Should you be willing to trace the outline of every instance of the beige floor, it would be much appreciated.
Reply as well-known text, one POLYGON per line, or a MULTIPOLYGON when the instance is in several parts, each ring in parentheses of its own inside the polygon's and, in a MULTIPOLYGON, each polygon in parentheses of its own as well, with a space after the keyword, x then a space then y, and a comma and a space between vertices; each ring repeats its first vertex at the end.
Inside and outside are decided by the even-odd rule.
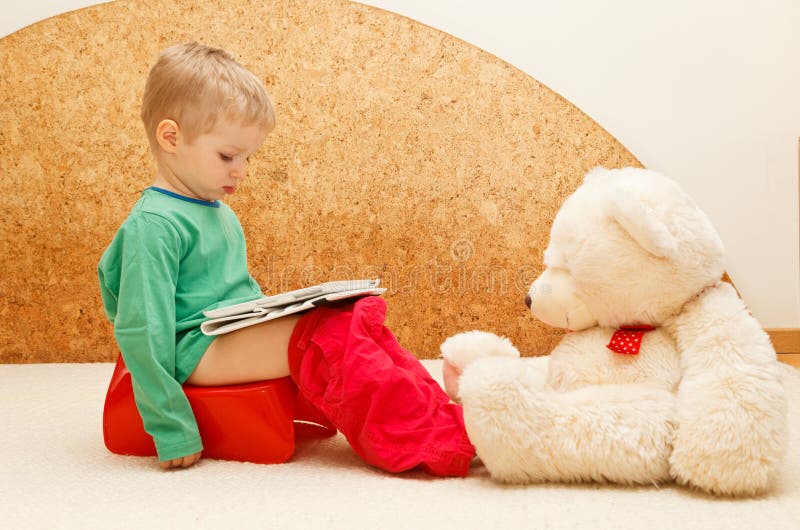
MULTIPOLYGON (((104 392, 113 367, 109 364, 0 365, 0 519, 3 529, 87 528, 120 529, 159 528, 259 528, 324 530, 331 529, 508 529, 585 528, 727 529, 800 529, 800 370, 784 365, 784 380, 790 399, 790 447, 782 473, 770 494, 758 499, 735 500, 710 498, 674 486, 627 488, 602 485, 550 485, 511 487, 492 483, 483 467, 476 465, 467 479, 434 479, 417 472, 391 476, 365 466, 350 449, 342 436, 300 448, 290 463, 271 466, 204 460, 191 470, 160 472, 151 458, 120 457, 109 453, 103 447, 100 422, 104 392)), ((440 361, 423 361, 437 375, 440 361)))

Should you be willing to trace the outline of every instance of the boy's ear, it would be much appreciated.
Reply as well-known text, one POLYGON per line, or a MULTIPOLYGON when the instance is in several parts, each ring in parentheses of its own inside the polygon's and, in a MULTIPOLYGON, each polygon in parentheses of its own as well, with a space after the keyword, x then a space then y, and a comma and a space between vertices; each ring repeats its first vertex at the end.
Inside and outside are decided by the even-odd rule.
POLYGON ((165 119, 158 123, 156 134, 156 138, 159 145, 164 151, 171 154, 176 152, 178 136, 180 132, 178 124, 173 120, 169 119, 165 119))

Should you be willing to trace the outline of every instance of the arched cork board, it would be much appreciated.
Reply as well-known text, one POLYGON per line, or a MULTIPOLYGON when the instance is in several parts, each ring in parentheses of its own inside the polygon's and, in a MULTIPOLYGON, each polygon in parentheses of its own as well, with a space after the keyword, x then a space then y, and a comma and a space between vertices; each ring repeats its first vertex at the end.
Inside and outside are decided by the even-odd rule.
POLYGON ((154 2, 150 0, 113 2, 58 16, 5 37, 0 43, 0 170, 5 188, 0 267, 0 362, 111 361, 116 353, 111 328, 103 313, 95 274, 98 259, 142 189, 149 185, 155 172, 138 114, 146 73, 160 50, 170 44, 194 40, 226 48, 265 81, 277 108, 278 127, 251 164, 250 179, 230 202, 241 218, 248 240, 251 271, 268 294, 328 279, 381 276, 388 290, 389 324, 403 344, 421 358, 436 357, 440 342, 454 332, 478 328, 507 335, 528 355, 548 353, 560 334, 532 320, 522 301, 529 282, 541 271, 541 259, 554 213, 590 167, 640 165, 619 142, 562 97, 496 57, 437 30, 385 11, 345 1, 234 0, 154 2))

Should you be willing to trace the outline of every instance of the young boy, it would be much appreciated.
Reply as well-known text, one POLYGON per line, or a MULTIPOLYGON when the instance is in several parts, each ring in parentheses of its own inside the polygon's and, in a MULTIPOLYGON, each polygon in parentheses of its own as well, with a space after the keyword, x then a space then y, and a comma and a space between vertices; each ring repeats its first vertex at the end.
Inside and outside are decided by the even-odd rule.
POLYGON ((153 185, 144 191, 102 257, 98 269, 102 299, 126 365, 132 375, 135 399, 147 432, 154 437, 161 468, 189 467, 200 459, 202 446, 196 423, 181 384, 219 385, 243 383, 291 375, 302 397, 343 432, 357 453, 367 462, 391 472, 420 467, 430 473, 445 476, 465 476, 474 451, 465 432, 461 409, 450 400, 414 357, 400 347, 384 324, 385 301, 371 296, 343 306, 318 308, 300 316, 288 316, 214 338, 200 333, 203 311, 257 298, 263 293, 248 271, 243 231, 236 215, 221 199, 234 193, 246 176, 246 161, 258 149, 275 125, 274 109, 261 82, 224 51, 195 43, 171 47, 163 52, 149 74, 142 105, 142 117, 158 169, 153 185))

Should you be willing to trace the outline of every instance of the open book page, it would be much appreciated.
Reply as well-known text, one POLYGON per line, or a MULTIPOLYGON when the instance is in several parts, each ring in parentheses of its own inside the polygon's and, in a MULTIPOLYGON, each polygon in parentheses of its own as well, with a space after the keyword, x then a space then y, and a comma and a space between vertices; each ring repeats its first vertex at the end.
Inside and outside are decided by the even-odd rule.
POLYGON ((266 296, 252 301, 203 312, 209 319, 201 324, 201 331, 207 335, 219 335, 252 325, 311 309, 320 305, 346 299, 383 294, 386 290, 378 287, 380 279, 372 280, 354 280, 329 282, 271 296, 266 296))

